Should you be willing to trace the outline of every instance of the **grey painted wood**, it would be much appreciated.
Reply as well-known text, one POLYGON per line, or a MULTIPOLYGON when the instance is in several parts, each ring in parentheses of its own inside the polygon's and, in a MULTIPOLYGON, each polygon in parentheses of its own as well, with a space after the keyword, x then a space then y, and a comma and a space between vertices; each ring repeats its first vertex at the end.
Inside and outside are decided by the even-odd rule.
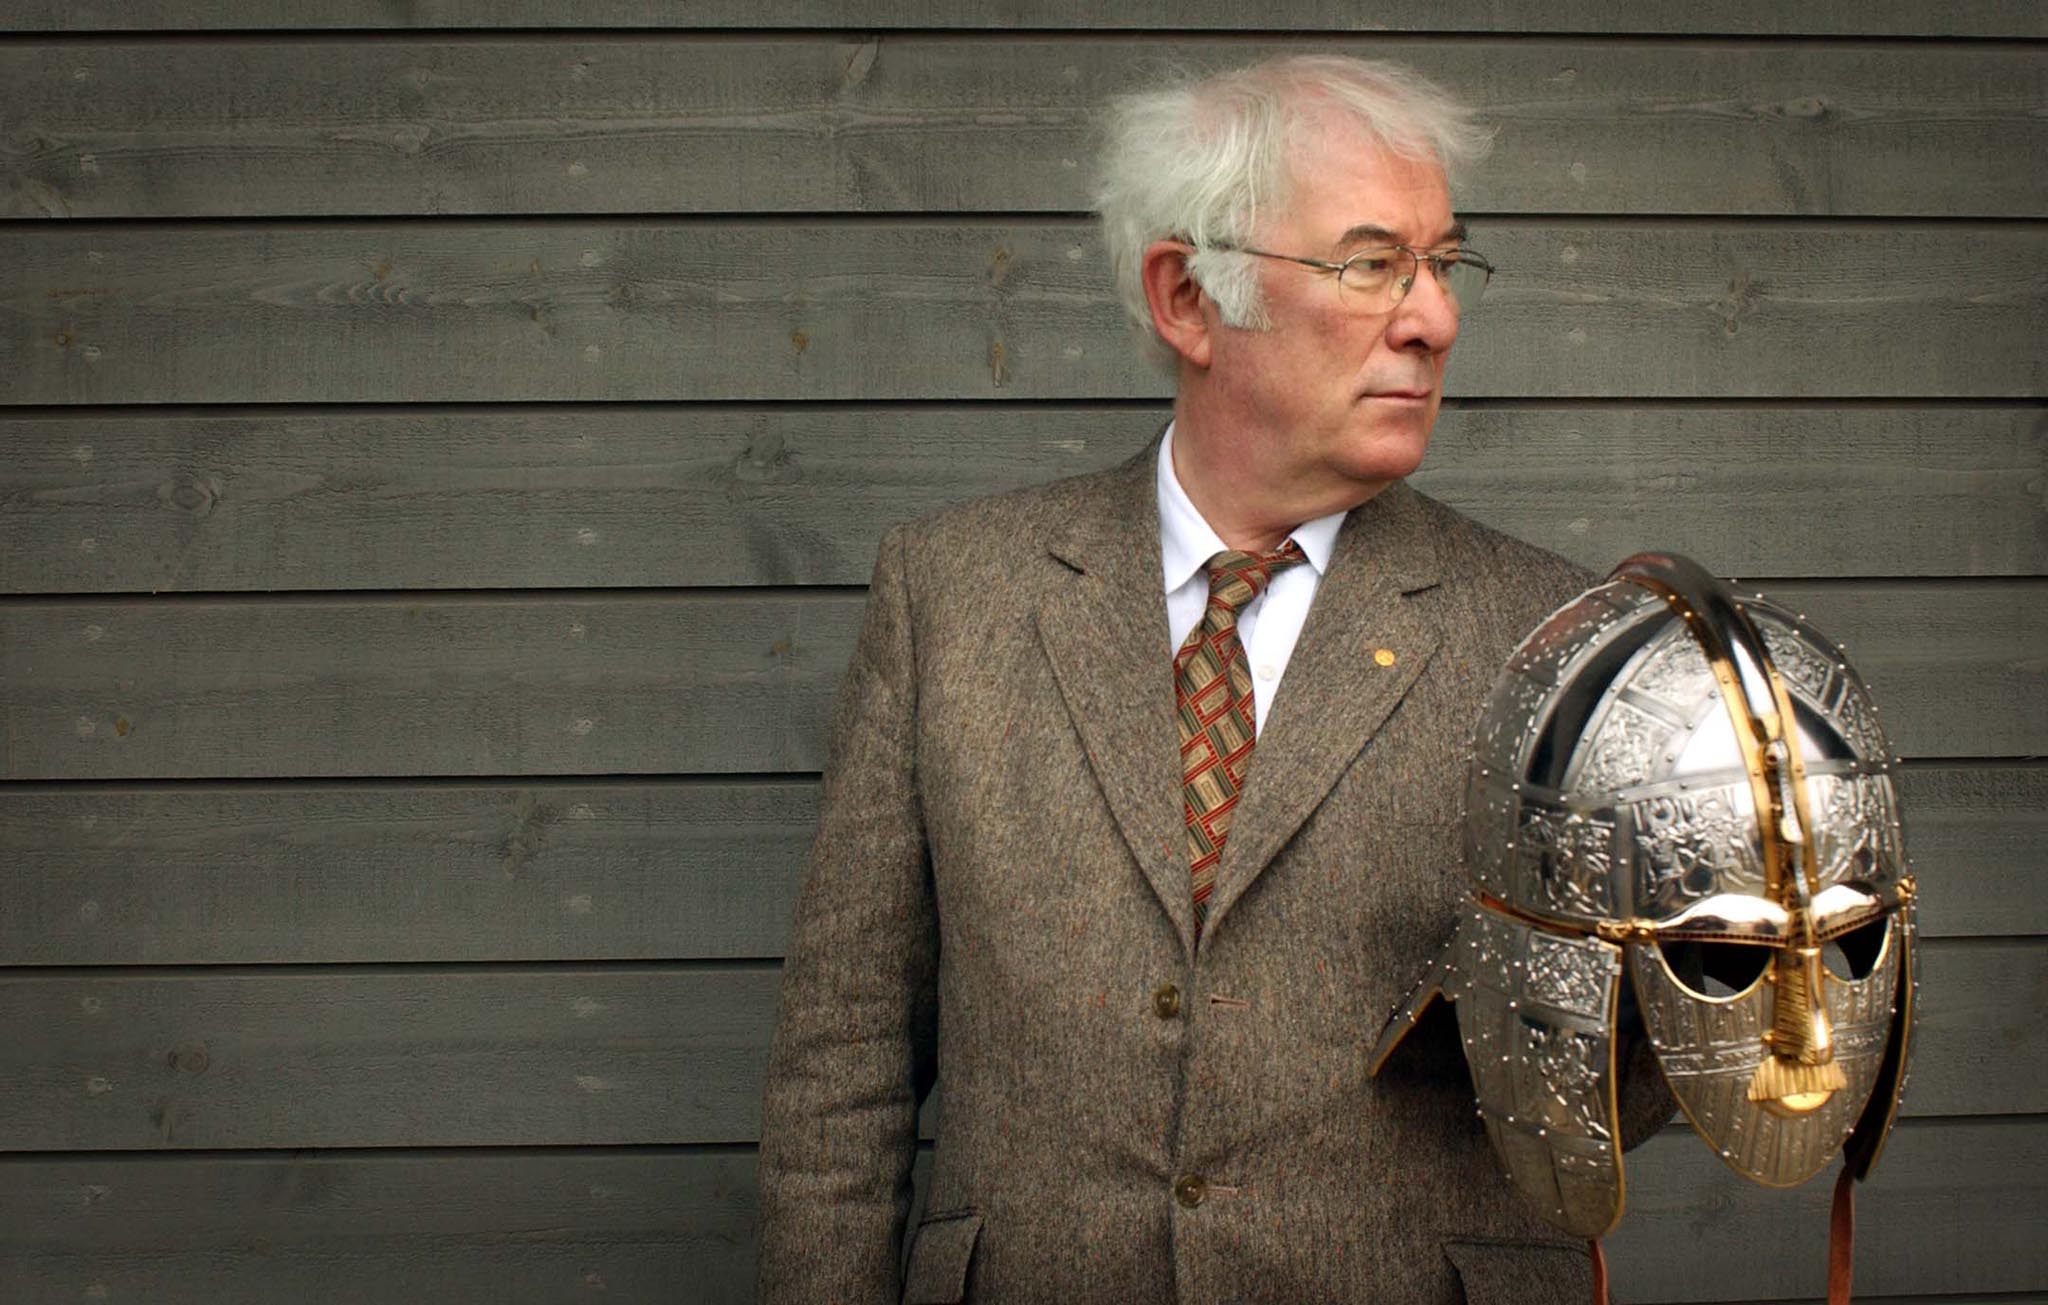
POLYGON ((0 1084, 10 1105, 0 1125, 0 1151, 337 1146, 610 1144, 753 1141, 758 1135, 759 1101, 780 971, 774 964, 733 967, 341 969, 147 975, 96 974, 0 977, 0 1007, 11 1035, 0 1049, 0 1084))
MULTIPOLYGON (((366 1300, 430 1300, 469 1303, 688 1300, 710 1305, 751 1300, 755 1201, 752 1153, 638 1148, 598 1151, 388 1153, 364 1152, 138 1157, 0 1158, 0 1294, 20 1305, 53 1305, 85 1299, 147 1299, 169 1305, 251 1305, 284 1299, 311 1305, 357 1305, 366 1300)), ((2039 1237, 2030 1194, 2048 1158, 2048 1121, 2037 1119, 1905 1120, 1871 1182, 1859 1192, 1858 1301, 1914 1305, 1987 1305, 1989 1292, 2003 1305, 2030 1305, 2048 1271, 2048 1243, 2039 1237)), ((1824 1271, 1826 1184, 1779 1193, 1735 1181, 1693 1136, 1673 1131, 1629 1155, 1630 1211, 1608 1246, 1617 1302, 1789 1301, 1810 1296, 1824 1271)))
MULTIPOLYGON (((0 754, 10 779, 762 772, 821 769, 829 701, 849 655, 863 600, 856 594, 799 595, 697 592, 597 598, 484 597, 11 603, 0 607, 0 754)), ((1845 644, 1872 689, 1895 748, 1915 757, 2016 757, 2048 754, 2048 698, 2042 694, 2039 648, 2048 644, 2043 582, 1917 582, 1774 585, 1770 591, 1845 644)))
POLYGON ((1909 855, 1922 886, 1921 910, 1924 928, 1940 934, 2048 935, 2048 893, 2042 892, 2042 871, 2048 867, 2048 770, 2037 766, 1906 767, 1901 773, 1901 801, 1909 855))
POLYGON ((0 912, 0 966, 311 962, 774 958, 783 955, 797 880, 815 825, 816 782, 374 786, 294 784, 144 791, 75 789, 21 793, 0 785, 0 863, 9 866, 6 909, 0 912))
POLYGON ((773 596, 695 593, 581 600, 480 597, 410 600, 15 605, 0 609, 0 739, 10 778, 211 775, 589 774, 819 770, 829 701, 847 662, 862 603, 859 595, 773 596))
POLYGON ((561 1151, 402 1154, 298 1152, 288 1155, 0 1160, 0 1296, 14 1305, 143 1301, 174 1305, 363 1305, 367 1302, 435 1301, 459 1305, 582 1305, 590 1301, 736 1303, 752 1300, 756 1210, 753 1154, 640 1149, 583 1153, 561 1151))
POLYGON ((532 409, 226 413, 129 417, 119 412, 0 421, 0 590, 286 589, 866 583, 883 527, 955 501, 1116 463, 1156 433, 1164 414, 1126 409, 578 407, 532 409))
POLYGON ((1010 0, 996 7, 953 0, 865 0, 852 10, 832 0, 813 0, 763 7, 736 0, 708 0, 681 6, 659 0, 587 0, 571 9, 543 0, 384 0, 349 8, 308 6, 276 0, 16 0, 0 30, 50 31, 488 28, 528 27, 709 28, 818 27, 829 28, 1101 28, 1407 31, 1648 32, 1682 34, 1814 34, 2023 37, 2048 35, 2048 22, 2028 5, 2007 0, 1958 0, 1938 7, 1901 0, 1820 0, 1791 7, 1771 0, 1708 0, 1615 7, 1595 0, 1558 0, 1538 6, 1504 6, 1496 0, 1444 0, 1434 5, 1336 0, 1177 0, 1098 6, 1079 0, 1010 0))
MULTIPOLYGON (((0 1150, 64 1150, 746 1142, 758 1137, 760 1081, 771 1033, 779 966, 497 969, 484 967, 145 973, 19 973, 0 976, 0 1088, 10 1108, 0 1119, 0 1150)), ((2031 1003, 2014 996, 2048 986, 2048 941, 2024 940, 1931 941, 1924 950, 1922 1001, 1907 1109, 1918 1116, 2048 1112, 2048 1034, 2031 1003)), ((1147 1001, 1158 976, 1133 974, 1127 996, 1134 1006, 1147 1001)))
MULTIPOLYGON (((277 784, 130 789, 0 790, 0 863, 9 866, 7 909, 0 913, 0 966, 779 958, 815 816, 815 781, 397 786, 277 784)), ((1914 766, 1901 772, 1910 851, 1922 885, 1921 926, 1932 936, 2048 934, 2048 898, 2036 890, 2039 868, 2048 862, 2048 770, 2038 766, 1914 766)))
MULTIPOLYGON (((1151 407, 574 407, 226 411, 202 415, 114 410, 0 419, 0 593, 864 583, 883 527, 957 501, 1113 464, 1150 439, 1166 414, 1151 407)), ((1736 575, 2024 575, 2048 573, 2048 504, 2031 488, 2048 470, 2048 414, 2029 406, 1751 407, 1645 405, 1562 407, 1488 403, 1446 407, 1418 485, 1489 523, 1601 569, 1646 546, 1677 550, 1736 575)))
MULTIPOLYGON (((475 224, 413 220, 364 226, 0 228, 0 311, 20 319, 0 340, 0 400, 13 403, 649 399, 1111 398, 1163 396, 1166 382, 1137 361, 1088 222, 1066 221, 752 223, 692 220, 475 224)), ((2048 386, 2048 233, 2029 225, 1501 221, 1475 227, 1474 241, 1507 270, 1470 320, 1449 384, 1454 395, 1528 397, 2030 397, 2048 386), (1964 242, 1969 258, 1930 257, 1964 242)))
MULTIPOLYGON (((998 34, 853 40, 839 33, 807 39, 471 40, 370 38, 328 43, 17 44, 0 48, 0 110, 24 145, 0 153, 0 216, 121 217, 406 214, 916 211, 1081 211, 1093 208, 1090 128, 1097 105, 1174 64, 1198 69, 1241 62, 1300 42, 1030 39, 998 34)), ((1401 44, 1393 53, 1467 97, 1502 129, 1494 156, 1456 192, 1461 209, 1492 212, 2035 216, 2043 205, 2035 162, 2048 155, 2048 64, 2021 46, 1967 44, 1864 47, 1726 43, 1459 40, 1401 44)), ((1385 40, 1338 40, 1318 48, 1388 54, 1385 40)))

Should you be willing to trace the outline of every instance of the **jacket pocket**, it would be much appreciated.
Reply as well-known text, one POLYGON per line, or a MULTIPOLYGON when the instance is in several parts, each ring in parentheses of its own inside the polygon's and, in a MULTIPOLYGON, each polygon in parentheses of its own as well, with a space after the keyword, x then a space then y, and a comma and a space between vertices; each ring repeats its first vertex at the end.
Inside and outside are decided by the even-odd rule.
POLYGON ((975 1210, 951 1211, 923 1219, 914 1235, 905 1277, 903 1305, 953 1305, 964 1300, 969 1269, 982 1225, 982 1215, 975 1210))
POLYGON ((1443 1248, 1462 1285, 1467 1305, 1584 1305, 1592 1299, 1593 1281, 1590 1254, 1581 1246, 1535 1242, 1475 1239, 1446 1241, 1443 1248))

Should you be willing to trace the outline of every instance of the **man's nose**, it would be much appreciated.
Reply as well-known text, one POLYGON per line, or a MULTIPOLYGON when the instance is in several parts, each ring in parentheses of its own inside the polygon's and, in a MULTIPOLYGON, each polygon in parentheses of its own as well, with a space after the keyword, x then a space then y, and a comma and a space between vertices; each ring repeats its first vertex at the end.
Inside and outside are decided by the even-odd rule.
POLYGON ((1397 305, 1388 326, 1389 340, 1395 347, 1417 349, 1433 353, 1446 351, 1455 340, 1459 326, 1459 307, 1448 288, 1427 262, 1417 265, 1414 281, 1408 292, 1397 305))

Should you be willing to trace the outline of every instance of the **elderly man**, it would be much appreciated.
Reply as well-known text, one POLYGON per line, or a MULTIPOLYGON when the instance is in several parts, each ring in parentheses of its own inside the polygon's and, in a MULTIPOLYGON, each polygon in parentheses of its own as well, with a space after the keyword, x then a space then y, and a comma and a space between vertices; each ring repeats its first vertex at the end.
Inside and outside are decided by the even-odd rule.
POLYGON ((1440 402, 1448 353, 1492 272, 1453 215, 1445 171, 1484 145, 1465 111, 1412 73, 1346 59, 1303 56, 1121 100, 1114 111, 1100 207, 1122 299, 1178 385, 1172 421, 1158 440, 1120 468, 968 505, 890 532, 882 542, 864 628, 838 703, 820 829, 800 900, 768 1080, 760 1154, 764 1302, 1451 1302, 1585 1300, 1589 1261, 1520 1209, 1487 1150, 1451 1025, 1424 1023, 1376 1080, 1366 1064, 1376 1033, 1449 933, 1464 890, 1457 831, 1464 744, 1495 674, 1518 639, 1588 579, 1561 559, 1483 528, 1401 483, 1421 461, 1440 402), (919 1102, 937 1085, 928 1203, 904 1252, 919 1102))

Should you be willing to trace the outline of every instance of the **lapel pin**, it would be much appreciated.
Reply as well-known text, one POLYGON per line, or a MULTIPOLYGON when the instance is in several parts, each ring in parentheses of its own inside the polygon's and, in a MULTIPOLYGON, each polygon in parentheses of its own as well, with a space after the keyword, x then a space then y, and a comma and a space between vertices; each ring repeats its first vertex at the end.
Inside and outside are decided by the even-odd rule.
POLYGON ((1374 651, 1373 660, 1380 667, 1392 667, 1396 661, 1396 655, 1392 650, 1385 648, 1379 648, 1374 651))

